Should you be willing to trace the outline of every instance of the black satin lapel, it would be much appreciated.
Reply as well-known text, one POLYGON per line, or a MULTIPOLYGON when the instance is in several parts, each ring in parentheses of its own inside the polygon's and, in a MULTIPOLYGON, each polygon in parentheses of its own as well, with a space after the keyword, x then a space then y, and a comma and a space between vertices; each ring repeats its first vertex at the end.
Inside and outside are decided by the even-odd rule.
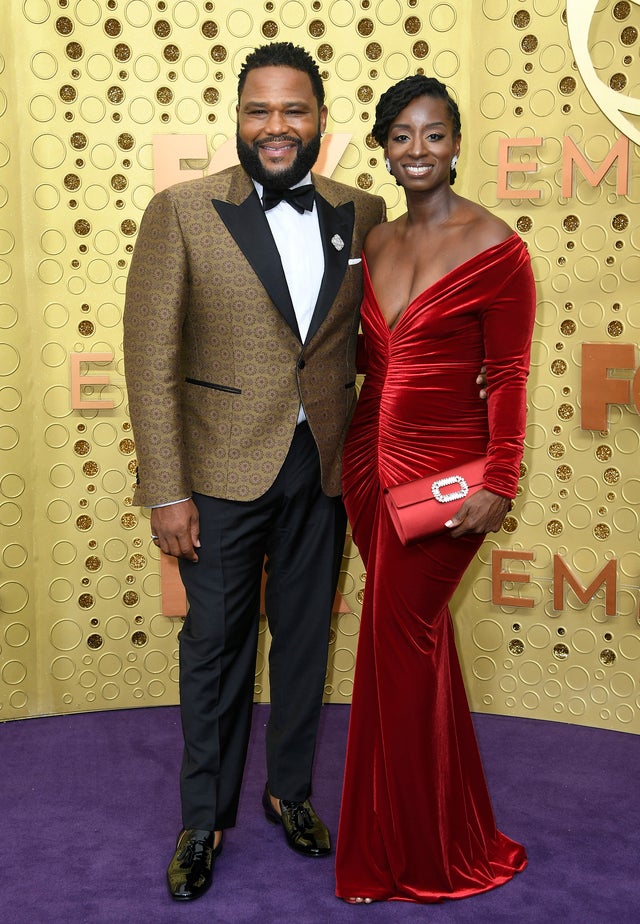
POLYGON ((299 339, 301 339, 297 321, 279 254, 256 192, 248 196, 245 201, 238 205, 223 200, 211 199, 214 207, 264 287, 268 295, 299 339))
POLYGON ((332 206, 317 193, 316 202, 325 260, 325 268, 321 286, 306 340, 307 343, 318 329, 332 306, 347 270, 355 219, 355 208, 353 202, 348 202, 336 207, 332 206))

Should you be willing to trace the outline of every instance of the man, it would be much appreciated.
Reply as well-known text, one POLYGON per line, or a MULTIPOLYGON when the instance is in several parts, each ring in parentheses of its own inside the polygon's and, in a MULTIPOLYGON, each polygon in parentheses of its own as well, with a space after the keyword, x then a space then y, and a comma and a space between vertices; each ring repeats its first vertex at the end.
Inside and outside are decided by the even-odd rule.
POLYGON ((272 639, 270 663, 271 710, 267 731, 267 781, 262 804, 267 819, 282 826, 289 846, 308 857, 330 853, 330 835, 309 802, 313 758, 325 676, 329 627, 346 525, 340 494, 341 449, 355 401, 355 354, 362 287, 360 253, 367 231, 386 217, 383 200, 311 173, 327 118, 322 80, 314 60, 291 43, 272 43, 249 54, 238 79, 237 142, 240 165, 203 179, 180 184, 155 195, 143 217, 129 275, 124 318, 126 376, 139 465, 138 503, 152 507, 151 532, 161 550, 178 558, 190 608, 180 636, 180 696, 184 743, 181 783, 183 826, 167 873, 171 895, 177 900, 194 900, 209 887, 224 828, 234 826, 250 727, 263 561, 266 556, 266 608, 272 639))

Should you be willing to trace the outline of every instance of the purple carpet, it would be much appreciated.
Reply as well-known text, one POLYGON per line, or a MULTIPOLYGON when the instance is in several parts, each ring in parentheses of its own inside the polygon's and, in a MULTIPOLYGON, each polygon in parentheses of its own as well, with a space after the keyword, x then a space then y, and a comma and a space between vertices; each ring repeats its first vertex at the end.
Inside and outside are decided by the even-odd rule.
MULTIPOLYGON (((397 902, 352 907, 333 897, 333 861, 300 858, 286 846, 281 830, 266 823, 259 805, 264 782, 264 728, 269 706, 257 706, 237 827, 226 834, 224 851, 217 864, 212 889, 197 902, 182 905, 169 900, 164 875, 180 825, 177 776, 181 747, 178 711, 173 707, 11 721, 0 726, 3 778, 0 793, 1 842, 0 919, 7 924, 161 924, 182 921, 197 924, 367 922, 418 922, 494 924, 517 921, 523 924, 623 924, 640 921, 640 789, 638 782, 640 741, 632 735, 534 720, 477 715, 476 726, 499 827, 527 846, 530 866, 510 883, 491 892, 461 901, 425 906, 397 902)), ((331 705, 323 709, 313 804, 335 833, 336 829, 348 716, 347 706, 331 705)))

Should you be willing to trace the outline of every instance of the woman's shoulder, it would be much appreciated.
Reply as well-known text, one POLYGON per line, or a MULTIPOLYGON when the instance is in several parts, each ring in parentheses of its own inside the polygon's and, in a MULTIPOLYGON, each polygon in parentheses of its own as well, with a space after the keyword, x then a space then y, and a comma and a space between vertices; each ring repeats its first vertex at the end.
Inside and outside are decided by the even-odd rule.
POLYGON ((397 226, 404 216, 400 216, 402 218, 391 221, 385 221, 373 227, 367 235, 364 244, 364 250, 368 260, 369 260, 390 241, 397 233, 397 226))
POLYGON ((461 231, 469 242, 473 241, 479 251, 485 250, 503 242, 514 234, 514 230, 503 220, 482 206, 469 200, 463 200, 460 217, 461 231))

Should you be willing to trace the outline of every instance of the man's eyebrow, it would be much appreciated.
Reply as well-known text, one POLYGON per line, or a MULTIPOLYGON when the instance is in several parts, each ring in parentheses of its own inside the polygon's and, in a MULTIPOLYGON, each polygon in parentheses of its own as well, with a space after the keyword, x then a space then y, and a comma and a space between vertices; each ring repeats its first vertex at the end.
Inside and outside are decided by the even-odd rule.
MULTIPOLYGON (((243 106, 258 106, 266 108, 273 104, 268 101, 254 100, 248 100, 243 103, 243 106)), ((297 106, 302 107, 308 107, 309 103, 303 100, 289 100, 281 103, 282 106, 287 107, 297 106)))

